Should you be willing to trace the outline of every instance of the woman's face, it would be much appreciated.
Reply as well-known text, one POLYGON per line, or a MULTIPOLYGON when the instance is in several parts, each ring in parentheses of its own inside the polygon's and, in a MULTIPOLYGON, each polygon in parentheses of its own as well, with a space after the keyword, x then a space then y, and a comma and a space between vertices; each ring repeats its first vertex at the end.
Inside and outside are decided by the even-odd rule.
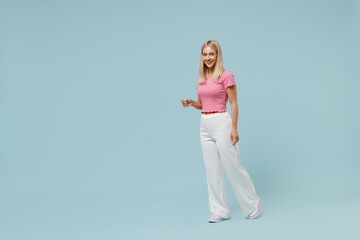
POLYGON ((217 58, 217 55, 214 49, 210 47, 205 47, 203 50, 202 57, 203 55, 203 61, 206 66, 210 69, 213 69, 215 67, 217 58))

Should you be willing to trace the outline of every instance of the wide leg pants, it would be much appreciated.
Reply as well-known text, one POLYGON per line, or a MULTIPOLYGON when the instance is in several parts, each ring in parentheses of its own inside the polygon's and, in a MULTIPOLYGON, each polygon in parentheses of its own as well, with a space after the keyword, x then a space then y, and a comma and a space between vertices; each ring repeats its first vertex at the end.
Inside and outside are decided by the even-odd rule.
POLYGON ((230 134, 232 126, 232 120, 228 112, 224 112, 209 114, 201 114, 200 129, 200 139, 203 157, 205 165, 208 190, 208 196, 210 213, 210 217, 231 217, 225 187, 223 172, 223 168, 235 193, 236 197, 244 216, 246 216, 256 209, 260 201, 260 199, 256 192, 255 188, 249 175, 245 169, 241 165, 238 144, 232 145, 230 134))

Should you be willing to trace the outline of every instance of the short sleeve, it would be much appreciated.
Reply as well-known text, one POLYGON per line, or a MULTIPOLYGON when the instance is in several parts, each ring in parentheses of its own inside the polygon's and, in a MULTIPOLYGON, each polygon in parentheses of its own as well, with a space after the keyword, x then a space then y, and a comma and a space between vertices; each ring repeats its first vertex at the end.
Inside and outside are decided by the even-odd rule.
POLYGON ((223 78, 221 82, 223 85, 225 89, 231 86, 236 85, 235 78, 234 80, 234 75, 228 71, 223 74, 225 75, 221 77, 223 78))

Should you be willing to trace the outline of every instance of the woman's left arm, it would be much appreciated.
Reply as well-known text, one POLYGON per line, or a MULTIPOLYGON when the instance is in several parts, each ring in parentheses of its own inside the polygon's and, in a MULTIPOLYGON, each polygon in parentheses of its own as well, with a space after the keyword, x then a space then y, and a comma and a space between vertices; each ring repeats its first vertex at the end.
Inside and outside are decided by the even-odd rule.
POLYGON ((226 89, 231 108, 232 125, 232 129, 230 134, 230 138, 234 146, 239 140, 239 136, 237 128, 238 118, 238 111, 237 94, 236 85, 234 85, 227 88, 226 89))

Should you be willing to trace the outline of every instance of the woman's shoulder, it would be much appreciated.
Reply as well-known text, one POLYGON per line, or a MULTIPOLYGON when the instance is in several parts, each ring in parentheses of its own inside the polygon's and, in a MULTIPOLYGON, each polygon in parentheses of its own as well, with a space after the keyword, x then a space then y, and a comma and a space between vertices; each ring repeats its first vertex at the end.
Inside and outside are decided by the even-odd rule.
POLYGON ((226 70, 225 69, 221 77, 218 82, 219 83, 221 83, 225 88, 226 90, 226 88, 236 84, 234 77, 234 76, 230 71, 226 70))
POLYGON ((233 77, 233 74, 229 71, 225 69, 224 70, 219 80, 222 79, 220 80, 224 80, 224 79, 229 77, 233 77))
POLYGON ((223 73, 221 74, 224 75, 226 76, 227 75, 234 75, 228 70, 224 69, 223 73))

